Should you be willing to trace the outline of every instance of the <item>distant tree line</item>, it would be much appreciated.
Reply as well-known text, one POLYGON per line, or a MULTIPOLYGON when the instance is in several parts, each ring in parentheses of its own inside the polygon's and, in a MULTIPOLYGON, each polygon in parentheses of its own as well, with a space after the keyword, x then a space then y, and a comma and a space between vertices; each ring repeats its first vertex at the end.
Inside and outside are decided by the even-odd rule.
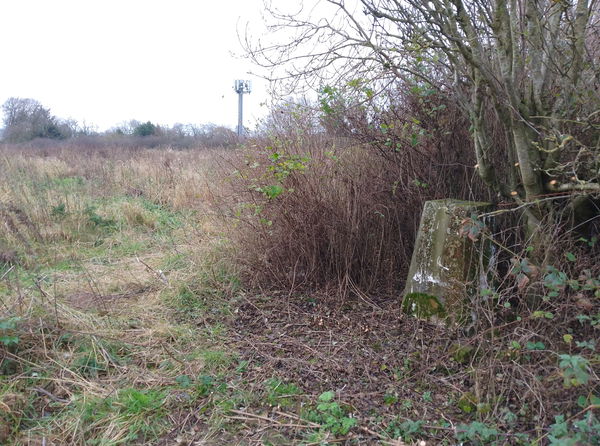
POLYGON ((61 120, 51 114, 50 109, 44 107, 37 101, 33 99, 11 97, 1 106, 4 114, 4 123, 3 140, 7 142, 17 143, 27 141, 38 138, 63 139, 73 136, 76 131, 76 122, 72 120, 61 120))
POLYGON ((2 142, 12 144, 21 144, 35 141, 42 144, 50 144, 54 141, 76 140, 76 142, 89 146, 96 145, 117 144, 153 147, 162 146, 187 147, 195 146, 218 147, 225 147, 235 145, 238 141, 236 133, 227 127, 210 124, 201 125, 176 123, 171 127, 159 125, 150 121, 142 122, 132 119, 104 132, 99 132, 92 126, 85 123, 81 124, 73 119, 62 119, 53 115, 50 110, 35 99, 11 97, 2 106, 4 128, 2 129, 1 138, 2 142))

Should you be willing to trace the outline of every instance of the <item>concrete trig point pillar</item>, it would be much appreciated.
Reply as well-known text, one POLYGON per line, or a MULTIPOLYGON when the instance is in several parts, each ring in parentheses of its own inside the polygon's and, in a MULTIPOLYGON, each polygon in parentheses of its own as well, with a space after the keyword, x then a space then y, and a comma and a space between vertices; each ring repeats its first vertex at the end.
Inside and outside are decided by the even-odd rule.
POLYGON ((481 241, 474 241, 460 234, 465 221, 473 215, 485 212, 491 207, 490 203, 464 201, 448 199, 425 202, 422 214, 403 297, 402 308, 407 313, 423 319, 439 321, 448 319, 453 322, 462 322, 469 314, 469 291, 467 283, 476 283, 480 269, 480 255, 486 244, 481 241))

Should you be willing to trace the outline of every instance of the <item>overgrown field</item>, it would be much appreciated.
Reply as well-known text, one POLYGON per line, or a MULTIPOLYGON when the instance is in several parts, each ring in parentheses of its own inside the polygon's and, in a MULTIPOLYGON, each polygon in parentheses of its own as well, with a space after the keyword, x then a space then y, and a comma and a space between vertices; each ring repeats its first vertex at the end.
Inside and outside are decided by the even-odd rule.
MULTIPOLYGON (((518 271, 537 283, 544 303, 533 311, 520 294, 523 280, 500 290, 480 290, 479 315, 498 315, 465 329, 430 324, 402 315, 398 293, 364 293, 351 279, 341 296, 335 287, 313 286, 291 267, 284 287, 264 287, 246 251, 253 239, 246 231, 275 237, 279 221, 268 214, 286 194, 307 193, 308 172, 333 172, 313 163, 317 158, 329 163, 345 156, 325 150, 323 156, 296 157, 269 149, 270 177, 250 178, 243 173, 261 164, 255 148, 248 154, 222 150, 154 150, 0 149, 0 445, 259 444, 432 444, 591 444, 600 438, 597 410, 600 399, 597 340, 600 323, 597 268, 592 265, 575 276, 558 265, 534 276, 525 262, 518 271), (241 182, 256 198, 232 195, 241 182), (280 190, 268 182, 274 178, 282 185, 280 190)), ((586 239, 579 251, 571 250, 564 262, 577 263, 595 241, 586 239)), ((342 202, 331 185, 350 183, 328 179, 328 204, 342 202)), ((392 276, 393 269, 381 267, 381 277, 392 276)), ((333 245, 338 236, 332 232, 326 242, 333 245)), ((355 246, 355 233, 343 246, 355 246)), ((364 188, 352 185, 353 198, 364 188)), ((371 216, 367 228, 379 228, 371 216)), ((311 249, 318 253, 321 247, 315 240, 311 249)))

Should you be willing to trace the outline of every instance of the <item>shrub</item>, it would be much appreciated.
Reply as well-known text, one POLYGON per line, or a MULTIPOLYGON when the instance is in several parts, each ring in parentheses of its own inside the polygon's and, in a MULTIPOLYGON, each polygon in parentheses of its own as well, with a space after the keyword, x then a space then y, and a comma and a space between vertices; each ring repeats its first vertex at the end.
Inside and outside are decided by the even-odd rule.
MULTIPOLYGON (((349 132, 353 138, 329 136, 306 125, 307 132, 273 130, 268 138, 252 141, 245 150, 232 180, 237 200, 231 215, 243 222, 234 236, 240 244, 240 258, 254 284, 284 288, 305 287, 327 289, 397 292, 404 278, 410 261, 423 203, 427 200, 449 197, 461 199, 482 198, 481 188, 471 167, 474 163, 458 131, 467 125, 457 110, 440 107, 429 123, 420 125, 422 136, 411 146, 412 138, 397 115, 379 116, 375 129, 364 124, 361 128, 352 108, 343 122, 355 123, 349 132)), ((412 122, 409 113, 434 106, 429 102, 406 110, 404 120, 412 122)), ((288 106, 285 110, 292 110, 296 121, 302 109, 288 106)))

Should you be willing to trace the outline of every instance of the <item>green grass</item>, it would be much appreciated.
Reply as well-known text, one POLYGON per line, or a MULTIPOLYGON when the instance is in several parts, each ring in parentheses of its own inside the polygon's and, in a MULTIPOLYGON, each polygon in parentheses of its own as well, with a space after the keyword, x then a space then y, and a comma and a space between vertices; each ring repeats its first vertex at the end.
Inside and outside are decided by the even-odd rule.
POLYGON ((156 440, 164 433, 168 426, 165 404, 167 392, 163 390, 124 388, 118 391, 117 395, 104 398, 97 398, 83 399, 75 403, 73 412, 80 417, 83 426, 83 436, 87 438, 87 444, 109 446, 156 440), (112 438, 103 435, 107 427, 118 434, 113 433, 112 438))
POLYGON ((271 378, 264 382, 267 391, 266 400, 271 406, 276 406, 286 408, 293 406, 295 404, 297 396, 302 394, 300 387, 293 383, 286 383, 276 378, 271 378))
POLYGON ((78 190, 82 188, 86 182, 84 178, 77 176, 72 177, 49 178, 45 181, 34 183, 34 187, 40 190, 57 189, 63 191, 71 191, 78 190))

